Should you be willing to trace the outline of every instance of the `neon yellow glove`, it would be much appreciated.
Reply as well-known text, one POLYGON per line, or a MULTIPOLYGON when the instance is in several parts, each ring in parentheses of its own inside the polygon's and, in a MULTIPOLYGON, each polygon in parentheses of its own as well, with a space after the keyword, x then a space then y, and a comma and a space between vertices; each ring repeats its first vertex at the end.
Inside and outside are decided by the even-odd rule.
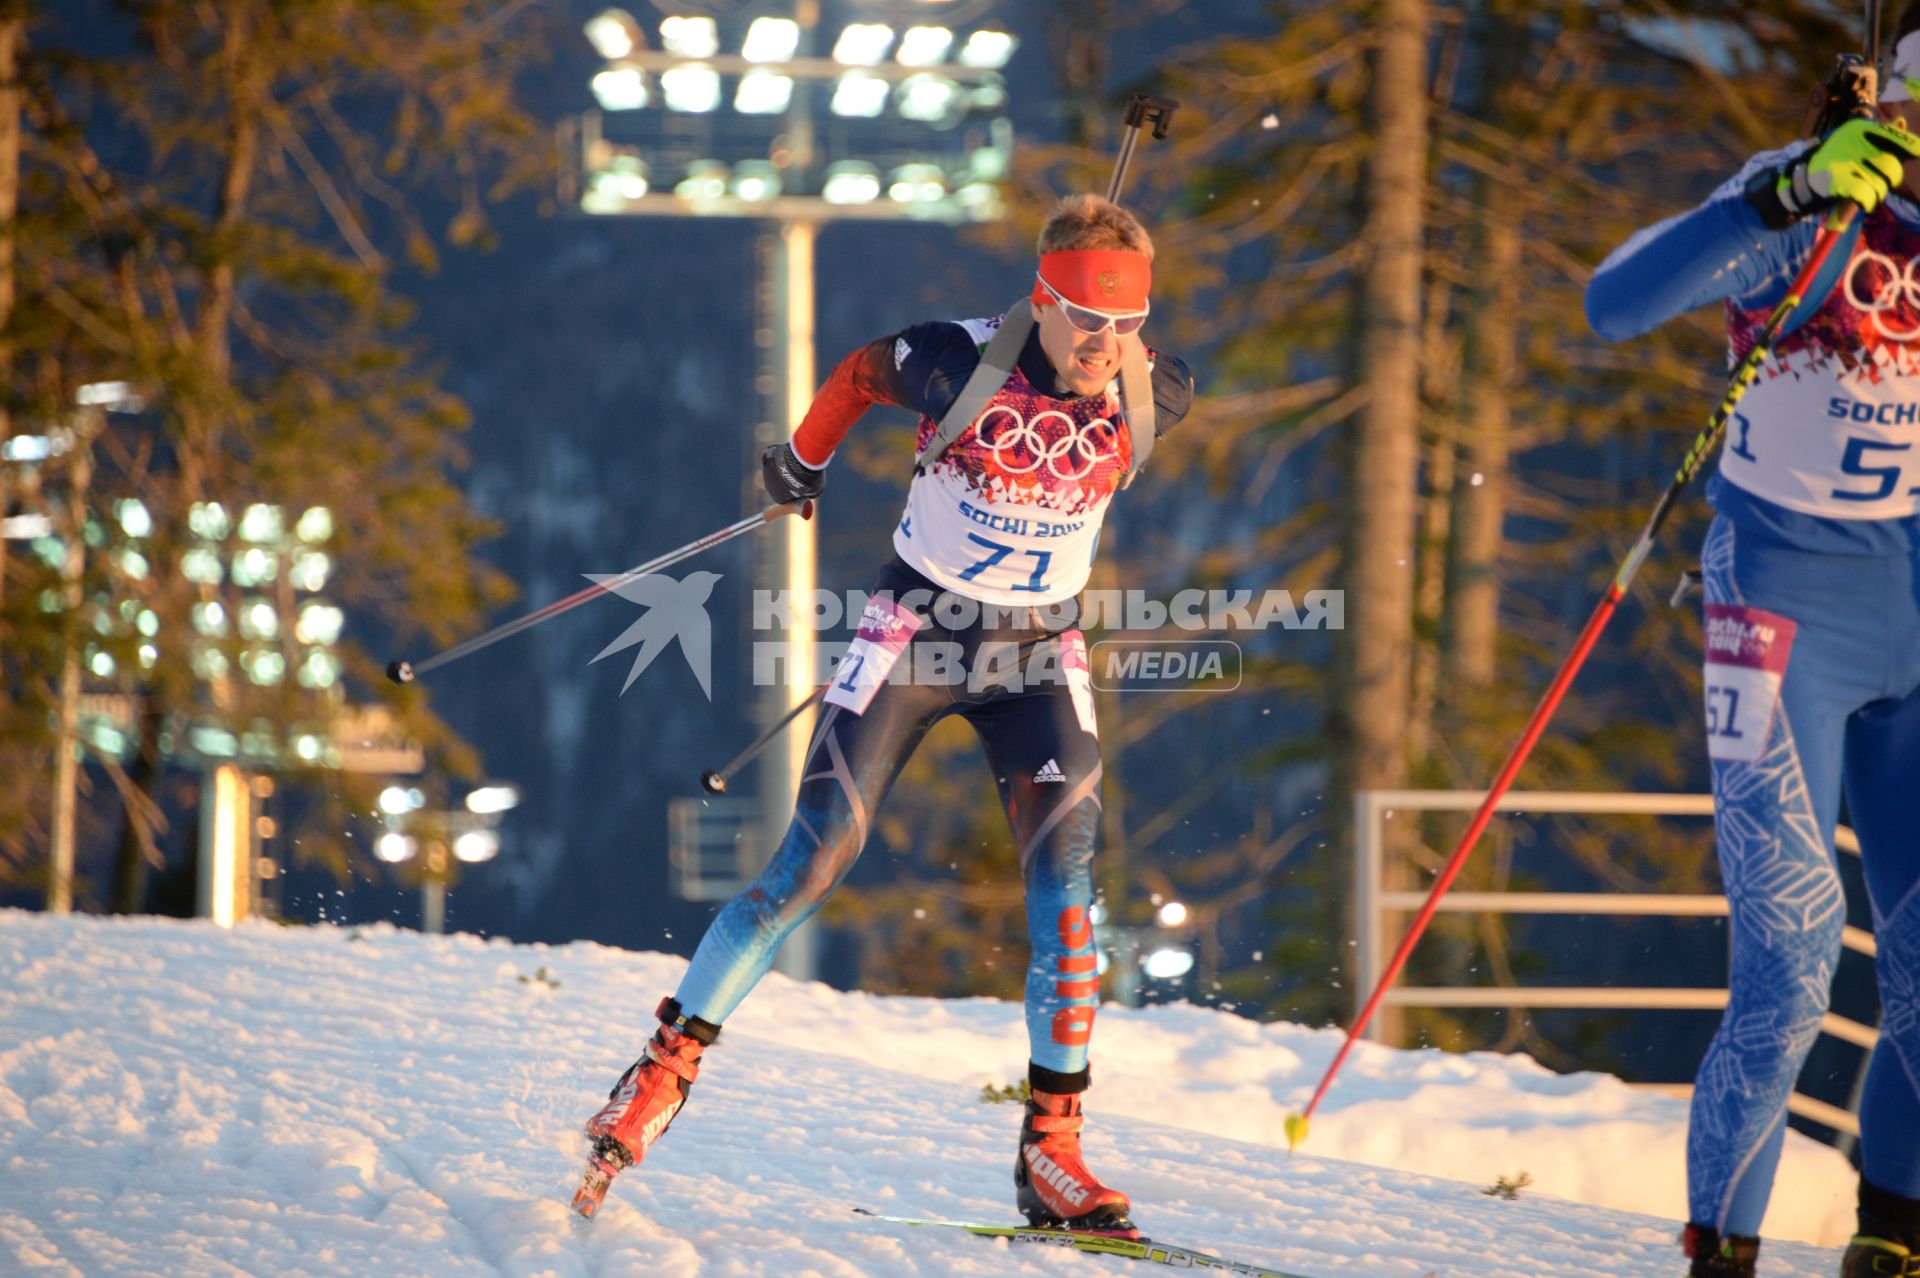
POLYGON ((1769 225, 1785 225, 1827 208, 1839 201, 1849 201, 1870 213, 1903 181, 1905 163, 1920 157, 1920 138, 1898 123, 1851 119, 1840 125, 1808 153, 1778 173, 1771 192, 1779 212, 1771 219, 1760 201, 1754 201, 1769 225))

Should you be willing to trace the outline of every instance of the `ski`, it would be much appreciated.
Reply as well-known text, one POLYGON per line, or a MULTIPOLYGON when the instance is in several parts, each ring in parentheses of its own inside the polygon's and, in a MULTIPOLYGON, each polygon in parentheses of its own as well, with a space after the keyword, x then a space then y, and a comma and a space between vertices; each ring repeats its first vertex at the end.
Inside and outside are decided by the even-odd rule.
POLYGON ((883 1215, 858 1206, 852 1210, 875 1221, 919 1227, 937 1227, 961 1230, 983 1237, 1006 1238, 1013 1242, 1066 1247, 1083 1252, 1148 1261, 1176 1268, 1217 1271, 1252 1278, 1304 1278, 1308 1276, 1235 1261, 1142 1237, 1133 1239, 1047 1227, 994 1225, 960 1221, 883 1215))
POLYGON ((570 1204, 571 1211, 580 1218, 581 1223, 590 1222, 601 1205, 614 1178, 630 1161, 622 1162, 614 1151, 620 1148, 605 1137, 594 1145, 586 1170, 570 1204))

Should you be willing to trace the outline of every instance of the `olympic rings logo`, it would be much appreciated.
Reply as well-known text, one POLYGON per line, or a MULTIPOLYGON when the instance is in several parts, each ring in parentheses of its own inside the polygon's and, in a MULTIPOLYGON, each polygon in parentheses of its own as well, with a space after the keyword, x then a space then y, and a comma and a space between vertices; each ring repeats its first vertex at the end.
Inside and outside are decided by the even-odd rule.
POLYGON ((1072 482, 1088 477, 1102 461, 1117 461, 1119 453, 1118 435, 1111 421, 1101 417, 1080 425, 1069 415, 1057 409, 1042 410, 1029 421, 1010 405, 992 404, 975 423, 976 439, 990 451, 994 462, 1005 474, 1031 474, 1044 464, 1054 477, 1072 482), (1051 441, 1040 427, 1050 418, 1058 420, 1066 429, 1051 441), (1004 414, 1011 421, 996 432, 989 429, 998 414, 1004 414), (1076 468, 1062 470, 1061 461, 1083 463, 1076 468), (1100 448, 1102 434, 1111 448, 1104 451, 1100 448), (1029 459, 1020 464, 1021 455, 1029 459))
POLYGON ((1920 317, 1914 320, 1911 327, 1904 330, 1896 328, 1892 316, 1903 305, 1911 315, 1920 316, 1920 278, 1916 278, 1916 267, 1920 267, 1920 259, 1908 258, 1903 265, 1897 265, 1892 258, 1870 249, 1857 255, 1849 266, 1845 279, 1846 300, 1858 310, 1873 316, 1882 335, 1893 341, 1906 342, 1920 337, 1920 317), (1869 277, 1868 283, 1872 290, 1871 296, 1864 301, 1860 295, 1861 266, 1873 266, 1879 273, 1878 280, 1869 277))

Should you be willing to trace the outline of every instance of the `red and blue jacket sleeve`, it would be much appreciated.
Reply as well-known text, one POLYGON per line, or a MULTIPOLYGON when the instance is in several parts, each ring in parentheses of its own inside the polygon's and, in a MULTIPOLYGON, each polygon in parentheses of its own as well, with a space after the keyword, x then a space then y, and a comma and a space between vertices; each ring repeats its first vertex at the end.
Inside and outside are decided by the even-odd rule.
POLYGON ((898 406, 937 420, 945 414, 979 361, 981 347, 967 328, 959 324, 939 321, 916 325, 857 349, 839 362, 815 397, 791 441, 801 463, 817 469, 825 466, 856 420, 875 404, 898 406))

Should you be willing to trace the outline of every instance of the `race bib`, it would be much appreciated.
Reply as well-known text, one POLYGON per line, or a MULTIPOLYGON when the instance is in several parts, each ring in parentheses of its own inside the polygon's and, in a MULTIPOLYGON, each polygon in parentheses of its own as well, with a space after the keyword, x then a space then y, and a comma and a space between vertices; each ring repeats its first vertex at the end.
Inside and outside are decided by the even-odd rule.
POLYGON ((1083 633, 1076 629, 1061 634, 1062 666, 1079 726, 1089 735, 1097 737, 1089 656, 1083 633))
POLYGON ((1709 602, 1706 607, 1704 679, 1707 739, 1710 757, 1717 761, 1754 762, 1765 751, 1778 705, 1796 626, 1792 620, 1758 609, 1709 602))
POLYGON ((840 706, 859 716, 867 708, 923 622, 912 610, 896 600, 875 596, 868 601, 855 637, 833 675, 831 685, 824 698, 825 703, 840 706))

